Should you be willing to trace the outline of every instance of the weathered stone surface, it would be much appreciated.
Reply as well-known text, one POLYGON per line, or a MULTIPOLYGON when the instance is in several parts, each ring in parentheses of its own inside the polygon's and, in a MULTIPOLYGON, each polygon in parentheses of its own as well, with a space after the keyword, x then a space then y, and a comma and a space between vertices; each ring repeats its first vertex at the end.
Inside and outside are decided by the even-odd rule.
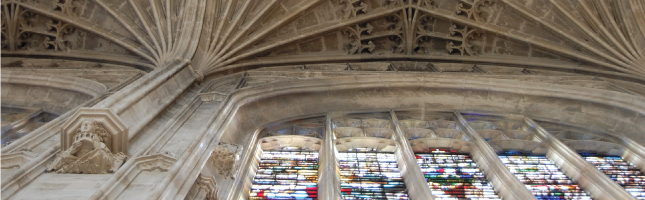
MULTIPOLYGON (((483 134, 466 130, 451 135, 446 130, 363 130, 351 136, 440 136, 447 146, 471 152, 476 160, 486 160, 486 152, 523 145, 525 149, 559 158, 567 173, 600 198, 621 198, 597 192, 594 188, 612 183, 585 171, 593 168, 575 164, 573 157, 559 157, 552 152, 599 149, 606 153, 621 154, 641 168, 645 167, 645 56, 645 14, 640 1, 442 0, 318 0, 314 1, 194 0, 151 0, 147 1, 87 0, 21 1, 3 0, 2 36, 2 131, 15 138, 2 146, 2 199, 231 199, 248 193, 258 147, 282 146, 287 141, 262 141, 261 131, 288 121, 355 111, 424 110, 484 112, 525 117, 536 120, 562 142, 549 146, 508 131, 510 125, 495 133, 483 134), (94 143, 91 163, 110 163, 111 154, 131 155, 120 167, 105 175, 85 174, 93 171, 76 170, 78 174, 44 173, 48 167, 60 168, 74 162, 73 156, 90 155, 84 150, 70 150, 77 130, 85 119, 94 119, 112 138, 94 143), (578 135, 593 134, 595 139, 574 141, 556 131, 574 131, 578 135), (237 147, 234 153, 222 151, 222 143, 237 147), (495 142, 476 142, 472 134, 495 142), (100 109, 101 114, 86 114, 100 109), (59 117, 42 121, 50 115, 59 117)), ((503 178, 504 169, 493 164, 482 165, 495 182, 514 182, 503 178)), ((525 198, 511 195, 517 188, 498 183, 494 188, 506 197, 525 198)), ((382 139, 392 148, 406 147, 406 141, 382 139)), ((411 145, 415 148, 425 148, 441 142, 425 140, 411 145)), ((329 149, 325 139, 320 144, 303 142, 317 149, 329 149)), ((326 181, 320 188, 338 188, 326 181)), ((409 190, 417 195, 425 193, 417 189, 409 190)))

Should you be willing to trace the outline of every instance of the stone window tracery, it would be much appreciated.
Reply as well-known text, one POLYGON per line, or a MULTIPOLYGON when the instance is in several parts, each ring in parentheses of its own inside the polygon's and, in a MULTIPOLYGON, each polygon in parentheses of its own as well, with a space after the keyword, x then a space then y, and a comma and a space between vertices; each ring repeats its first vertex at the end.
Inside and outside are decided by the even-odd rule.
POLYGON ((261 160, 258 167, 258 171, 254 177, 253 184, 251 188, 250 199, 256 200, 265 199, 305 199, 310 200, 317 199, 318 162, 318 152, 314 151, 304 151, 298 147, 284 147, 279 150, 270 150, 262 152, 261 160))
POLYGON ((467 153, 460 153, 456 151, 447 149, 428 149, 428 152, 419 152, 415 154, 417 158, 417 163, 419 164, 432 191, 435 199, 450 199, 454 198, 485 199, 500 199, 477 165, 467 153))
POLYGON ((499 158, 518 179, 527 186, 532 193, 539 199, 590 199, 592 198, 574 182, 572 181, 565 175, 550 161, 544 156, 528 155, 517 152, 505 152, 504 154, 500 154, 499 158))
POLYGON ((645 199, 645 172, 637 167, 633 162, 639 162, 638 156, 633 154, 629 149, 617 143, 616 138, 608 137, 604 137, 600 134, 596 134, 586 131, 562 125, 558 125, 546 122, 542 122, 549 132, 559 139, 570 148, 578 153, 586 161, 621 186, 636 199, 645 199))
POLYGON ((536 126, 534 121, 523 116, 499 114, 481 114, 474 112, 439 112, 410 109, 390 112, 329 113, 325 116, 307 117, 269 125, 259 133, 257 167, 250 168, 255 177, 247 193, 251 199, 277 199, 278 190, 273 194, 275 198, 267 198, 266 190, 260 195, 258 188, 281 182, 286 184, 284 192, 292 199, 315 199, 327 197, 345 199, 418 199, 427 193, 435 199, 470 198, 481 199, 502 199, 523 191, 508 182, 514 182, 526 189, 526 193, 539 199, 566 198, 589 199, 598 193, 594 187, 575 184, 580 177, 571 165, 563 162, 576 158, 554 155, 554 151, 578 151, 582 140, 588 145, 595 145, 604 152, 610 152, 614 154, 585 154, 577 159, 583 158, 626 188, 628 192, 636 197, 643 194, 644 181, 637 165, 631 165, 615 153, 628 152, 617 144, 607 147, 601 145, 612 140, 603 137, 570 132, 563 133, 546 125, 546 129, 536 126), (316 165, 315 171, 306 171, 308 175, 295 175, 296 181, 279 180, 275 175, 268 173, 265 166, 280 166, 284 169, 290 169, 294 166, 302 167, 297 160, 279 159, 284 154, 299 156, 304 153, 317 156, 308 166, 316 165), (549 139, 569 146, 565 149, 559 149, 549 139), (259 180, 270 176, 276 178, 267 182, 259 180), (612 173, 624 168, 630 172, 612 173), (511 178, 499 178, 504 173, 509 174, 511 178), (323 147, 330 142, 332 149, 323 147), (334 191, 330 195, 322 191, 334 191), (568 179, 575 174, 577 179, 568 179), (300 179, 307 181, 299 184, 300 179), (426 187, 417 187, 422 183, 426 187))

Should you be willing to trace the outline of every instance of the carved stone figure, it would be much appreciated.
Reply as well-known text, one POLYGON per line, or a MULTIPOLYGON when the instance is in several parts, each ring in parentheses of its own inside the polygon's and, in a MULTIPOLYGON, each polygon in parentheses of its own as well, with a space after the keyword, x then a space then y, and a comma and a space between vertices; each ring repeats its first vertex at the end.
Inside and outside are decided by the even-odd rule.
POLYGON ((48 170, 58 173, 96 174, 112 173, 118 169, 123 163, 127 159, 127 155, 121 152, 113 154, 105 143, 110 141, 110 134, 100 125, 94 120, 84 120, 74 137, 74 141, 70 148, 60 154, 56 159, 53 164, 48 170))

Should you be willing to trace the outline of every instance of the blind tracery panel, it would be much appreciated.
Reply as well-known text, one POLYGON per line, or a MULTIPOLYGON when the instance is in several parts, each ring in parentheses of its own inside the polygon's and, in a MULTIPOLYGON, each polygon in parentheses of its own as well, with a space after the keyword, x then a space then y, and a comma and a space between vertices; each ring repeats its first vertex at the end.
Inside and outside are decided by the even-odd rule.
POLYGON ((345 152, 339 152, 338 156, 339 162, 341 181, 341 194, 343 199, 408 199, 407 190, 397 164, 395 154, 390 152, 377 152, 373 149, 365 148, 358 148, 345 152))
POLYGON ((287 148, 276 151, 264 151, 251 187, 250 198, 254 200, 265 199, 289 199, 312 200, 317 199, 318 163, 318 152, 312 151, 303 151, 299 148, 287 148))
POLYGON ((550 161, 544 156, 524 155, 513 152, 506 152, 506 154, 499 155, 500 159, 515 176, 539 199, 591 199, 591 197, 586 193, 575 183, 567 177, 550 161))
POLYGON ((416 153, 417 161, 433 194, 435 200, 450 199, 476 199, 480 200, 491 199, 500 199, 482 173, 479 169, 476 163, 472 160, 468 154, 459 153, 445 149, 431 149, 430 153, 416 153))
POLYGON ((638 199, 645 199, 645 174, 638 169, 632 164, 623 160, 621 157, 615 156, 604 156, 592 154, 581 154, 586 161, 595 166, 604 173, 619 184, 625 188, 625 190, 638 199))

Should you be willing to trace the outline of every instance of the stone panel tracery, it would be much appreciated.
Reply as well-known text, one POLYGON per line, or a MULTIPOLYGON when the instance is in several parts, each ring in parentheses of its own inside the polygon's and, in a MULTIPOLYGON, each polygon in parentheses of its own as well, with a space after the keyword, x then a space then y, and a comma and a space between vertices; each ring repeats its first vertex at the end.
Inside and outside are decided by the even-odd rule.
POLYGON ((194 0, 188 2, 155 0, 141 1, 128 1, 118 5, 110 0, 57 0, 49 2, 9 0, 3 4, 2 33, 2 48, 9 51, 5 54, 24 55, 26 50, 38 50, 37 54, 51 56, 78 56, 72 54, 99 52, 104 57, 114 53, 131 56, 129 63, 152 66, 162 66, 182 55, 196 55, 193 61, 196 70, 205 75, 226 69, 249 65, 256 59, 289 63, 294 56, 313 58, 319 53, 326 55, 317 59, 327 60, 341 57, 347 60, 357 58, 356 54, 374 55, 362 58, 375 59, 377 55, 386 55, 392 59, 434 59, 449 55, 451 59, 463 59, 456 56, 469 55, 471 60, 484 60, 486 56, 501 56, 518 62, 524 58, 536 58, 545 61, 562 60, 573 63, 582 62, 588 71, 605 68, 603 72, 615 72, 631 75, 645 74, 645 68, 639 67, 643 60, 645 37, 639 23, 645 21, 639 11, 628 9, 641 4, 622 1, 595 3, 582 3, 578 6, 569 1, 538 1, 523 2, 511 0, 324 0, 301 2, 264 1, 260 3, 249 1, 238 2, 194 0), (348 30, 368 29, 367 24, 372 25, 372 32, 349 33, 348 30), (379 24, 391 23, 390 27, 379 30, 379 24), (620 12, 614 15, 608 7, 620 12), (178 12, 183 9, 191 9, 191 12, 178 12), (181 27, 181 21, 191 22, 181 27), (146 61, 134 61, 137 57, 146 61))

